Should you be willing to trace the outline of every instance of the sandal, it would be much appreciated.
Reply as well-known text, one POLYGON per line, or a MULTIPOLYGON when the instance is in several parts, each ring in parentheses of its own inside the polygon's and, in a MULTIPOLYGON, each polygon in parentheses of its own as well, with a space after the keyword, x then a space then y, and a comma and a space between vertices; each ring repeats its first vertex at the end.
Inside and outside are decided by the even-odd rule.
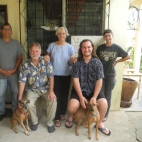
POLYGON ((60 118, 60 120, 63 120, 61 121, 65 120, 65 115, 61 115, 60 118))
POLYGON ((108 117, 103 118, 102 122, 104 122, 108 119, 107 118, 108 117))
POLYGON ((65 123, 65 125, 66 128, 71 128, 73 125, 73 120, 71 121, 67 119, 65 123), (67 123, 71 126, 68 126, 66 123, 67 123))
POLYGON ((111 133, 109 129, 107 134, 106 131, 107 133, 107 128, 106 127, 102 128, 99 128, 98 126, 98 130, 102 132, 104 134, 108 136, 112 134, 111 133))
MULTIPOLYGON (((111 131, 107 129, 105 126, 104 128, 99 128, 98 126, 98 130, 102 132, 104 134, 108 136, 111 135, 111 131), (107 130, 108 130, 108 133, 108 134, 104 132, 107 132, 107 130)), ((96 124, 94 127, 96 128, 96 124)))
POLYGON ((60 120, 55 120, 54 126, 55 125, 56 127, 60 127, 61 125, 61 124, 60 120))

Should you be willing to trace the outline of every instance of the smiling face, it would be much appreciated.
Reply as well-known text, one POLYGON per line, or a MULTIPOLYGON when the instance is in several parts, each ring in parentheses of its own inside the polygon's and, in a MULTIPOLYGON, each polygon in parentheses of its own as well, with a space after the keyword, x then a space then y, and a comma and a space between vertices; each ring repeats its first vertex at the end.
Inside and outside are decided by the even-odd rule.
POLYGON ((4 25, 1 31, 3 38, 10 38, 12 33, 12 30, 10 26, 8 25, 4 25))
POLYGON ((66 31, 64 29, 60 29, 60 30, 57 35, 59 41, 65 41, 67 36, 66 31))
POLYGON ((41 49, 36 45, 34 45, 34 46, 30 48, 30 55, 33 61, 34 60, 38 60, 41 54, 41 49))
POLYGON ((104 39, 106 42, 107 43, 112 43, 113 36, 112 33, 105 33, 104 35, 104 39))
POLYGON ((84 57, 87 57, 92 56, 93 49, 92 45, 90 41, 85 41, 87 42, 83 42, 81 46, 81 50, 84 57))

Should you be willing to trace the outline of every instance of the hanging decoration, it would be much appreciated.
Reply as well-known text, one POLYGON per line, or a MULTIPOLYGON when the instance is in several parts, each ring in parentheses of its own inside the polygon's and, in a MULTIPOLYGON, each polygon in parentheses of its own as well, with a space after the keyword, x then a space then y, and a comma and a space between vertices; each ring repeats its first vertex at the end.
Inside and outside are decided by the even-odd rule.
POLYGON ((128 27, 129 25, 130 29, 135 29, 133 30, 139 29, 140 22, 139 9, 138 8, 134 6, 130 6, 129 8, 128 15, 128 27))
POLYGON ((45 26, 41 26, 41 28, 43 28, 45 30, 56 30, 58 27, 58 23, 56 19, 55 18, 54 3, 53 5, 54 1, 50 0, 52 1, 49 3, 51 3, 49 7, 49 8, 48 12, 49 10, 47 18, 47 24, 45 26), (50 17, 50 16, 51 12, 53 17, 50 17), (51 19, 50 20, 50 18, 51 18, 51 19))
POLYGON ((56 20, 49 20, 47 24, 44 26, 42 26, 40 27, 46 30, 57 30, 58 29, 57 22, 56 20))

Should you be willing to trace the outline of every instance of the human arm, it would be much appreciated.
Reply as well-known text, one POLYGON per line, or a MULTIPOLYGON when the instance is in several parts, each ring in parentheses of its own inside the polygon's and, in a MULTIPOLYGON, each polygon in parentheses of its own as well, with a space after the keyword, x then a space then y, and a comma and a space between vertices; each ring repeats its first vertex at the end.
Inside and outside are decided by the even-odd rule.
POLYGON ((29 83, 27 81, 29 73, 28 63, 27 65, 26 61, 25 63, 21 65, 20 70, 19 77, 18 90, 18 100, 21 100, 22 98, 23 93, 26 85, 26 83, 29 83))
POLYGON ((117 63, 122 62, 123 62, 131 58, 130 57, 128 54, 126 57, 120 59, 115 61, 113 65, 114 67, 117 63))
POLYGON ((11 76, 9 72, 9 70, 3 70, 1 67, 0 69, 0 73, 7 77, 11 76))
POLYGON ((47 62, 50 61, 50 53, 46 52, 48 53, 44 56, 44 60, 47 62))
POLYGON ((19 55, 17 58, 17 59, 14 69, 9 71, 11 75, 15 73, 18 69, 21 63, 22 59, 22 55, 19 55))
POLYGON ((69 65, 71 65, 77 61, 77 57, 73 57, 73 55, 71 55, 70 58, 69 63, 68 61, 69 65))
POLYGON ((21 63, 22 59, 22 55, 19 55, 16 62, 15 69, 14 67, 15 73, 17 71, 21 63))
POLYGON ((73 84, 77 94, 80 100, 80 103, 83 108, 87 108, 86 107, 85 103, 87 103, 87 101, 85 97, 83 96, 80 85, 79 80, 79 78, 77 78, 73 77, 73 84))
POLYGON ((98 79, 100 80, 97 80, 94 88, 94 93, 92 99, 91 97, 91 101, 97 102, 96 101, 96 99, 101 90, 102 86, 102 79, 98 79))
POLYGON ((73 55, 75 52, 74 48, 71 44, 70 49, 70 58, 68 64, 69 62, 69 66, 70 65, 74 64, 77 60, 77 57, 73 57, 73 55))
POLYGON ((54 78, 55 77, 51 76, 49 78, 49 86, 48 99, 52 101, 56 101, 56 95, 55 95, 53 90, 54 84, 54 78))
POLYGON ((18 100, 21 100, 22 99, 23 91, 24 93, 25 83, 21 82, 20 83, 19 81, 18 88, 18 100))

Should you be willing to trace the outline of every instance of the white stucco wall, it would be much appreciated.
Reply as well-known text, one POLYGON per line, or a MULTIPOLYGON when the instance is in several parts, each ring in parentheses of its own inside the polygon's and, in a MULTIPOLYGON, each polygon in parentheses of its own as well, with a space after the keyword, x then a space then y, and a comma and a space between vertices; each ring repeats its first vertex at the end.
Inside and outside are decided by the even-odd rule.
POLYGON ((20 40, 19 35, 20 35, 19 32, 19 0, 0 0, 0 5, 7 5, 8 18, 8 22, 11 24, 13 33, 12 34, 12 38, 18 40, 18 41, 20 40))
MULTIPOLYGON (((15 39, 20 42, 20 38, 19 25, 19 0, 0 0, 0 5, 7 5, 7 12, 8 18, 8 22, 12 27, 12 38, 15 39)), ((11 96, 9 94, 9 90, 8 90, 6 102, 10 102, 11 100, 11 96)))
MULTIPOLYGON (((110 16, 109 23, 109 28, 113 30, 114 36, 114 43, 118 44, 124 48, 125 47, 126 37, 126 31, 127 19, 127 15, 129 4, 129 0, 110 0, 110 13, 109 18, 110 16)), ((0 0, 0 4, 5 4, 7 5, 8 15, 8 21, 11 25, 13 29, 12 39, 13 38, 19 41, 20 41, 19 22, 19 0, 0 0)), ((116 85, 113 91, 112 100, 111 110, 119 110, 120 106, 121 92, 122 83, 122 79, 123 63, 119 63, 121 64, 116 65, 117 77, 116 75, 117 81, 116 85)), ((108 21, 107 23, 106 21, 105 28, 108 28, 108 21)), ((25 25, 25 24, 22 20, 23 28, 25 25)), ((109 7, 107 6, 109 5, 105 4, 106 9, 109 7)), ((25 29, 24 28, 23 31, 21 32, 25 32, 25 29)), ((22 3, 24 3, 24 0, 22 0, 22 3)), ((109 0, 106 0, 106 4, 108 1, 109 0)), ((24 39, 21 40, 25 41, 24 39)), ((107 17, 106 20, 107 21, 107 17)))
MULTIPOLYGON (((129 0, 110 0, 110 4, 109 27, 113 32, 114 36, 113 42, 119 45, 123 48, 125 48, 126 39, 127 21, 127 16, 129 4, 129 0)), ((117 64, 115 68, 116 68, 116 78, 117 82, 115 87, 112 93, 111 108, 111 110, 119 110, 120 108, 121 90, 122 86, 123 70, 123 63, 118 63, 120 64, 117 64)), ((105 28, 108 28, 108 23, 106 23, 105 28)), ((107 7, 105 8, 108 8, 108 4, 107 7)), ((108 2, 107 0, 106 3, 108 2)))

